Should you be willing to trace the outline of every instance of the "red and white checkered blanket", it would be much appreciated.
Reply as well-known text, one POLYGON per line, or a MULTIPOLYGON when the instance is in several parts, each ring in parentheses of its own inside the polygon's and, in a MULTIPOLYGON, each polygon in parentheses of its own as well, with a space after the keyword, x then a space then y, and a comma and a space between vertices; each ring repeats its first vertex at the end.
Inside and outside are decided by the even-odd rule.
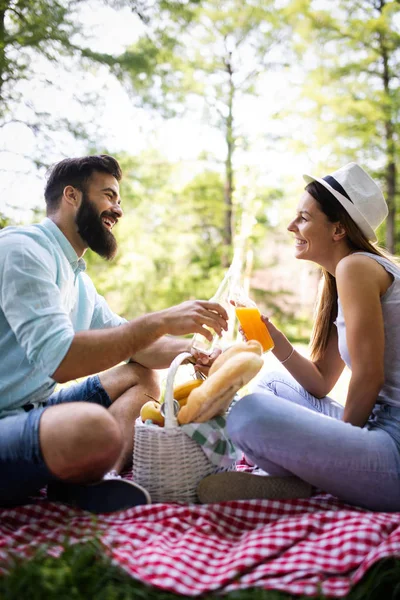
POLYGON ((46 544, 52 553, 59 553, 66 538, 72 543, 84 542, 99 534, 108 555, 135 579, 186 596, 215 592, 224 593, 245 588, 259 587, 312 596, 318 592, 338 598, 346 595, 376 561, 388 556, 400 556, 400 513, 373 513, 345 505, 325 494, 305 500, 276 501, 268 500, 239 501, 208 505, 152 504, 93 519, 93 515, 61 505, 41 500, 22 507, 0 511, 0 569, 6 574, 8 552, 29 557, 39 545, 46 544))

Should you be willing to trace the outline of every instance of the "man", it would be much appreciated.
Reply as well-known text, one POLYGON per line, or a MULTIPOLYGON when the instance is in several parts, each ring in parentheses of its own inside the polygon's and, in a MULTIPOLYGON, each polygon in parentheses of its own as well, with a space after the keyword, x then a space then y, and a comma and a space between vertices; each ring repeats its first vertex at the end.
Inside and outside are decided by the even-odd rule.
POLYGON ((190 348, 189 340, 170 337, 199 332, 209 339, 211 335, 204 326, 212 327, 219 335, 227 326, 227 314, 219 304, 203 301, 191 301, 128 321, 113 313, 85 273, 84 254, 88 247, 106 259, 112 259, 118 249, 113 230, 123 215, 119 190, 121 171, 116 159, 105 155, 62 160, 51 169, 45 190, 47 216, 41 223, 27 227, 7 227, 0 235, 0 505, 16 504, 47 484, 49 498, 73 504, 94 512, 108 512, 151 501, 147 491, 134 484, 117 477, 104 476, 111 471, 119 472, 132 458, 134 422, 144 402, 159 395, 158 379, 153 369, 166 368, 177 354, 190 348), (83 381, 54 393, 55 385, 87 376, 83 381))

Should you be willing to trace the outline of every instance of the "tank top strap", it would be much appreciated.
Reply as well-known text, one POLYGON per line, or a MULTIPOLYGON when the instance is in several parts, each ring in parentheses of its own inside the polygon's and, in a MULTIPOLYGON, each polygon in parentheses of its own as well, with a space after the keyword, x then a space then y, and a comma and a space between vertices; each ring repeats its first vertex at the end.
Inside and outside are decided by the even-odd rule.
POLYGON ((360 251, 355 253, 356 254, 363 255, 373 259, 374 260, 384 267, 386 271, 387 271, 393 275, 395 279, 400 279, 400 267, 396 264, 392 262, 388 259, 368 252, 364 252, 360 251))

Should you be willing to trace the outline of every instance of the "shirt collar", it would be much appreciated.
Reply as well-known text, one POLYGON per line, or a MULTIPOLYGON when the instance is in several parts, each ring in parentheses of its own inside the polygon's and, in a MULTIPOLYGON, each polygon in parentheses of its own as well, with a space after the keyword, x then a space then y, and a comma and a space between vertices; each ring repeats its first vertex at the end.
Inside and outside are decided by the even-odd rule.
POLYGON ((46 229, 50 231, 55 238, 64 254, 69 262, 74 272, 86 270, 86 264, 83 258, 79 258, 76 253, 73 247, 70 243, 66 237, 55 223, 47 217, 41 223, 46 229))

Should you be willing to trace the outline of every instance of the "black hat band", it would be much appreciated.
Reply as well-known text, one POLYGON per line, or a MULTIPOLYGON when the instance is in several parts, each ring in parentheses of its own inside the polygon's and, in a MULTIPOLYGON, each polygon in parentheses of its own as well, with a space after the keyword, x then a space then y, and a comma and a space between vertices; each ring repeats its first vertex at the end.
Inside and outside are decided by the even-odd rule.
POLYGON ((351 202, 353 203, 351 199, 346 192, 342 186, 338 183, 336 179, 329 175, 326 176, 322 178, 331 186, 331 187, 344 196, 351 202))

